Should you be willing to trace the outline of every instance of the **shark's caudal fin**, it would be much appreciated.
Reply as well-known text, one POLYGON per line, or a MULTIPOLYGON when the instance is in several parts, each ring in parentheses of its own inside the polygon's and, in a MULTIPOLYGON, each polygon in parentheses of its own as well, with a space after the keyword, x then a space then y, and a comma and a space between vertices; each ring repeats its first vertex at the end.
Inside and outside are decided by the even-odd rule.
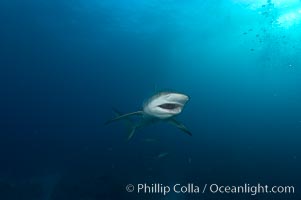
MULTIPOLYGON (((118 116, 105 122, 106 125, 111 123, 122 119, 126 119, 131 116, 136 115, 142 115, 143 113, 143 111, 138 111, 134 112, 121 115, 118 116)), ((114 109, 115 114, 118 114, 119 112, 115 110, 114 109)))
POLYGON ((119 120, 124 119, 129 130, 129 134, 127 138, 127 141, 129 141, 133 136, 135 132, 137 127, 139 127, 128 117, 135 115, 140 115, 144 113, 142 111, 132 112, 134 113, 123 114, 116 109, 113 108, 113 111, 116 116, 116 117, 106 122, 105 124, 108 124, 119 120))
POLYGON ((189 135, 192 136, 192 133, 180 122, 173 118, 169 120, 169 123, 173 125, 189 135))

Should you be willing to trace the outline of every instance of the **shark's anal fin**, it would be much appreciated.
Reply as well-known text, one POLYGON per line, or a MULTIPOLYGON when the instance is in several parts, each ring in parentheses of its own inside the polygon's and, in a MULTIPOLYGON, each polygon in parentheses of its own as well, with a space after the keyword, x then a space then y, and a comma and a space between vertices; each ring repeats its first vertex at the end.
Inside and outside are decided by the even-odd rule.
POLYGON ((173 118, 169 120, 169 123, 173 125, 189 135, 192 136, 192 133, 180 122, 173 118))
POLYGON ((143 113, 143 111, 138 111, 130 113, 129 113, 122 115, 119 116, 105 122, 106 125, 119 120, 124 119, 125 119, 130 116, 137 115, 142 115, 143 113))
POLYGON ((133 126, 131 129, 129 134, 127 140, 128 141, 132 138, 136 130, 137 126, 133 126))

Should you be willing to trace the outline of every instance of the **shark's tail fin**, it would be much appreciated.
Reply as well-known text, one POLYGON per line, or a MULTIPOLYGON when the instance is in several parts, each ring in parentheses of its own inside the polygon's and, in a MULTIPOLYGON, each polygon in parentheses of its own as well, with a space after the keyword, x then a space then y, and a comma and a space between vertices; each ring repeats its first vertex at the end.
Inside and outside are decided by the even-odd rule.
POLYGON ((137 126, 133 121, 133 120, 128 117, 134 115, 138 115, 142 114, 142 111, 132 112, 134 113, 123 114, 119 111, 117 109, 113 108, 113 111, 116 117, 106 122, 105 124, 108 124, 118 120, 124 119, 126 125, 129 130, 129 134, 127 138, 127 141, 129 141, 133 136, 137 128, 137 126))

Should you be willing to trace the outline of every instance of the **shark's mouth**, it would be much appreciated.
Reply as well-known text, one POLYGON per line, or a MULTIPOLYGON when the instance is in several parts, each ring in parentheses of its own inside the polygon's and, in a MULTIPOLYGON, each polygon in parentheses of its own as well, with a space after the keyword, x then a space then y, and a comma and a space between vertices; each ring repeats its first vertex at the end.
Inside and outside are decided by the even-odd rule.
POLYGON ((184 106, 189 99, 189 97, 183 94, 177 93, 160 93, 156 95, 155 95, 146 101, 143 105, 143 111, 145 114, 155 118, 164 119, 170 118, 177 115, 181 113, 184 106))
POLYGON ((182 107, 182 105, 173 103, 167 103, 159 105, 160 108, 168 110, 174 110, 180 108, 178 107, 182 107))

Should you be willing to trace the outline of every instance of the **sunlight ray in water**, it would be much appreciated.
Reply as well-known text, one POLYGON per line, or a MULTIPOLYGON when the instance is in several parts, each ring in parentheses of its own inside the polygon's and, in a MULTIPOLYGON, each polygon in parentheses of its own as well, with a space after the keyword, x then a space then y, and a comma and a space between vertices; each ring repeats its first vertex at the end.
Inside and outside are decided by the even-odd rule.
POLYGON ((235 3, 240 4, 247 7, 248 8, 255 11, 259 11, 257 12, 262 15, 267 16, 273 15, 275 18, 275 22, 278 27, 287 29, 300 24, 301 18, 301 1, 299 0, 256 0, 258 1, 250 0, 233 0, 234 2, 235 3))
POLYGON ((272 5, 276 8, 286 8, 290 7, 297 6, 301 3, 300 2, 299 0, 232 0, 236 3, 242 4, 247 6, 252 9, 258 9, 266 6, 270 4, 274 4, 272 5))
POLYGON ((277 22, 280 27, 289 28, 294 25, 299 25, 301 20, 301 8, 299 8, 292 11, 288 12, 287 12, 283 14, 278 17, 277 22))

